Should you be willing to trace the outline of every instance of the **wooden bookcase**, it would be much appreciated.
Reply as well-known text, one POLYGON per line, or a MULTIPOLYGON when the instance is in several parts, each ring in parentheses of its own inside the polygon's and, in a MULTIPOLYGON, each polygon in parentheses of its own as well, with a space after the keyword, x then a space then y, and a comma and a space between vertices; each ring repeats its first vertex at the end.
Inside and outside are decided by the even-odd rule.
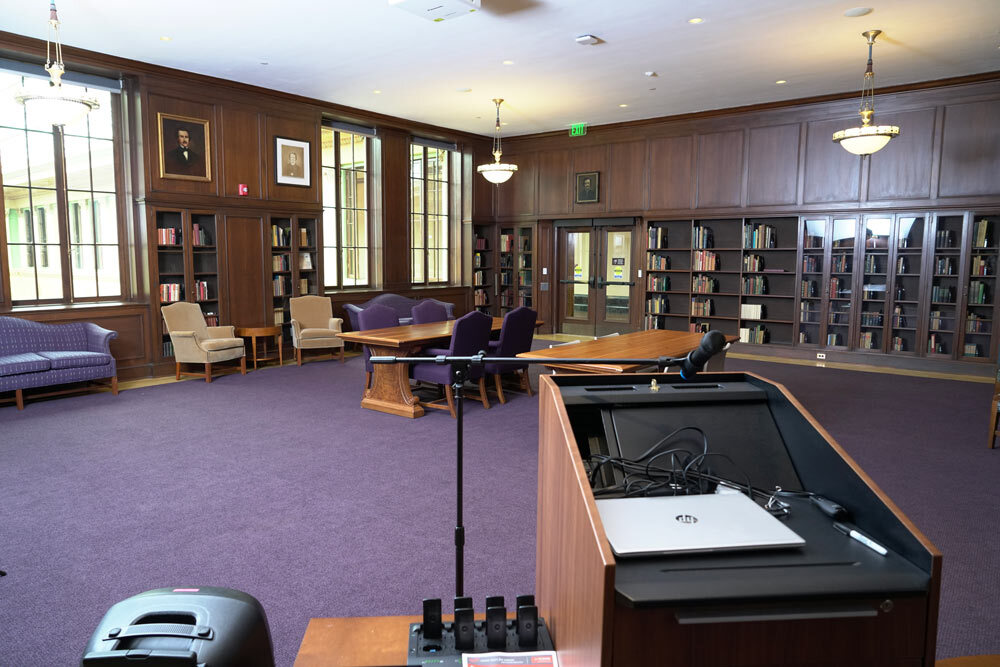
POLYGON ((497 254, 495 234, 495 226, 490 224, 485 225, 473 224, 472 280, 473 296, 473 302, 476 309, 489 315, 495 315, 497 311, 498 292, 497 277, 497 254))
POLYGON ((535 229, 533 223, 500 226, 498 242, 497 299, 499 317, 517 306, 534 307, 535 297, 534 265, 535 229))
POLYGON ((645 328, 712 330, 741 334, 741 342, 792 346, 798 348, 993 363, 999 350, 992 324, 997 317, 998 268, 1000 264, 1000 212, 906 212, 708 220, 653 221, 647 227, 645 328))
POLYGON ((282 327, 283 335, 290 340, 290 324, 289 299, 296 296, 321 294, 321 280, 319 250, 321 246, 321 229, 315 217, 307 216, 274 214, 270 216, 271 286, 273 317, 274 324, 282 327))
POLYGON ((150 212, 153 227, 151 231, 153 254, 151 278, 154 288, 152 298, 155 310, 154 319, 156 330, 155 337, 161 343, 156 357, 161 360, 173 357, 173 347, 159 311, 162 306, 185 300, 199 304, 209 327, 220 324, 220 292, 217 219, 215 212, 153 207, 150 212))

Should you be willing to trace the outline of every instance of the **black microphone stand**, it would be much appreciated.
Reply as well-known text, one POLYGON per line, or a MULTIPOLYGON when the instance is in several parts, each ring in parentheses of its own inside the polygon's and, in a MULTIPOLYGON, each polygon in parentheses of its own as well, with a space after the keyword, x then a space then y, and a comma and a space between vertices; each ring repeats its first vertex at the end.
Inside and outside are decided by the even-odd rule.
MULTIPOLYGON (((481 366, 487 363, 496 364, 549 364, 557 360, 512 357, 488 357, 481 350, 478 355, 468 356, 402 357, 390 356, 371 356, 370 361, 374 364, 407 363, 425 363, 450 364, 452 387, 456 404, 456 462, 457 470, 455 546, 456 597, 464 597, 464 557, 465 535, 463 520, 463 411, 464 407, 463 388, 473 366, 481 366)), ((688 357, 662 357, 653 359, 563 358, 557 359, 559 365, 608 364, 620 365, 655 366, 661 374, 667 367, 681 365, 688 357)))

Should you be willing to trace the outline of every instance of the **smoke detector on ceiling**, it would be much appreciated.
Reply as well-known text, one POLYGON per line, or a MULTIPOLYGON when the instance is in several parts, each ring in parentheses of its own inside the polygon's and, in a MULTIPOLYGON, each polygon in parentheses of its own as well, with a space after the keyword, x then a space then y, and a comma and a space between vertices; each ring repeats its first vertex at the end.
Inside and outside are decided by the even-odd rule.
POLYGON ((388 0, 388 4, 433 22, 440 22, 457 18, 481 10, 482 0, 388 0))

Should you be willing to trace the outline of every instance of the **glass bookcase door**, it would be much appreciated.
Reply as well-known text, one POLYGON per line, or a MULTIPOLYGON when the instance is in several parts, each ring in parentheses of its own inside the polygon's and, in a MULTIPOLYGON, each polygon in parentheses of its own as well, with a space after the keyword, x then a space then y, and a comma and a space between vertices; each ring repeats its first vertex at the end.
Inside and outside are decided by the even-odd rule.
POLYGON ((998 255, 998 236, 1000 215, 987 215, 973 215, 971 231, 971 248, 966 289, 966 304, 961 353, 961 357, 966 360, 979 359, 987 360, 991 357, 992 325, 996 300, 998 255))
POLYGON ((893 224, 893 216, 865 216, 864 221, 864 241, 861 251, 862 262, 861 309, 859 320, 858 337, 854 347, 861 350, 883 351, 890 254, 890 241, 893 224))
POLYGON ((941 356, 953 357, 955 350, 959 283, 959 268, 961 255, 964 215, 938 215, 935 220, 932 273, 928 313, 926 354, 930 357, 941 356))
POLYGON ((918 349, 918 330, 920 285, 925 229, 925 220, 924 216, 898 215, 896 221, 892 290, 890 294, 892 306, 889 315, 889 341, 887 351, 893 354, 914 355, 918 349))
POLYGON ((847 347, 850 341, 854 259, 855 246, 858 228, 857 218, 835 218, 832 223, 829 280, 827 286, 828 309, 826 343, 828 347, 847 347))
POLYGON ((826 241, 828 220, 824 218, 811 218, 802 220, 802 256, 799 286, 799 317, 797 341, 799 345, 819 345, 823 343, 824 328, 822 318, 825 279, 824 275, 826 260, 826 241))

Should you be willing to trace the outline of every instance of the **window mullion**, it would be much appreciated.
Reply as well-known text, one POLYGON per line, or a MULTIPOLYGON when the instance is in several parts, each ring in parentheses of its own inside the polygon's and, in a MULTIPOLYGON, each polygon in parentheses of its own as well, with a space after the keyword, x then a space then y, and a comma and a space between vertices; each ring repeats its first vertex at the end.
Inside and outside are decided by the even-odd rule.
POLYGON ((68 200, 65 158, 65 152, 63 128, 53 126, 53 144, 55 164, 57 227, 59 231, 60 262, 61 262, 63 292, 61 302, 66 303, 73 303, 72 282, 72 275, 71 248, 69 232, 68 200))

